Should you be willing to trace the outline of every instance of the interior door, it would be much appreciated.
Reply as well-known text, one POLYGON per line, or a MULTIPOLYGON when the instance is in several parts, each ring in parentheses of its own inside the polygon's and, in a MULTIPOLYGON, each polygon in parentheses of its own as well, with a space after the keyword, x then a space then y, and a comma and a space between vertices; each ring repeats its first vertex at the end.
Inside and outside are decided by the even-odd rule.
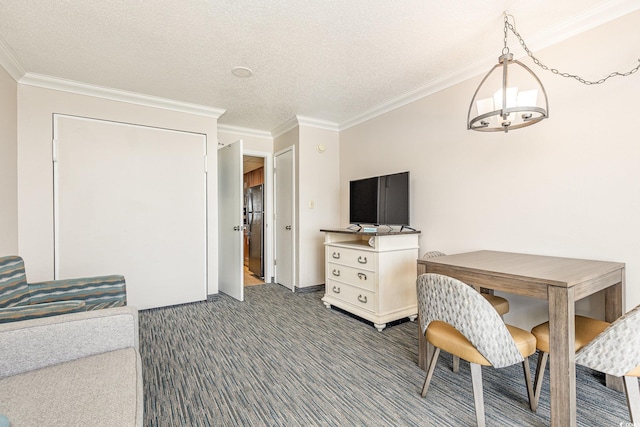
POLYGON ((275 225, 276 279, 276 283, 295 291, 295 220, 294 161, 294 146, 276 154, 274 163, 275 167, 275 225))
POLYGON ((241 301, 244 301, 243 240, 244 236, 243 215, 243 142, 240 140, 218 149, 218 185, 219 245, 218 249, 219 257, 219 291, 241 301))
POLYGON ((206 175, 203 161, 206 154, 206 136, 201 134, 62 115, 54 115, 54 258, 56 278, 92 277, 97 275, 122 274, 126 278, 128 303, 142 309, 206 300, 207 296, 206 270, 207 266, 206 231, 206 175))

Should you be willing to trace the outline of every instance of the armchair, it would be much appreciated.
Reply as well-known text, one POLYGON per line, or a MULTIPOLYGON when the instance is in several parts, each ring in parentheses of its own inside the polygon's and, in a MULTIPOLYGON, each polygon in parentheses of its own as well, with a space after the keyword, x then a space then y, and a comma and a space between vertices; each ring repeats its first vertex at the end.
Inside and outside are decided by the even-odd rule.
POLYGON ((5 256, 0 258, 0 323, 10 322, 77 312, 81 312, 126 305, 126 285, 124 277, 120 275, 114 275, 62 280, 57 280, 34 283, 27 283, 25 268, 23 259, 18 256, 5 256))

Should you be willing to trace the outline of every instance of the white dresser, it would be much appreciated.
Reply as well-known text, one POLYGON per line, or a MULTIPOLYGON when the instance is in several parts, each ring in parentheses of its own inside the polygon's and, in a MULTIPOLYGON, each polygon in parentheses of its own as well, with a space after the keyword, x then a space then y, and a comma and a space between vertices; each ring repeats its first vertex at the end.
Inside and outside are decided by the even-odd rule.
POLYGON ((327 308, 335 306, 374 323, 375 327, 381 332, 389 322, 407 317, 414 321, 417 315, 416 276, 419 247, 418 243, 419 231, 387 232, 368 233, 351 231, 346 230, 321 230, 325 235, 325 294, 322 300, 327 308))

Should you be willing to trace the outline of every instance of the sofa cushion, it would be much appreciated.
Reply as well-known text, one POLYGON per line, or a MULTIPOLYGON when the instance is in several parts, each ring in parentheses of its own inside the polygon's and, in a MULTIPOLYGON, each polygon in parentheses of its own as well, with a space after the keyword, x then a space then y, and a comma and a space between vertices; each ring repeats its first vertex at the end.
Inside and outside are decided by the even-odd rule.
POLYGON ((112 275, 108 276, 104 276, 48 281, 33 283, 29 283, 30 304, 35 304, 58 301, 81 300, 85 302, 87 307, 87 311, 122 306, 126 305, 126 283, 123 275, 112 275))
POLYGON ((19 321, 45 317, 87 311, 85 301, 62 301, 58 302, 19 306, 0 308, 0 323, 19 321))
POLYGON ((22 305, 30 304, 30 296, 25 273, 24 263, 21 257, 15 256, 8 256, 4 257, 0 257, 0 308, 17 306, 22 305))
POLYGON ((0 412, 6 415, 13 425, 20 426, 127 426, 142 425, 143 406, 141 367, 140 357, 134 348, 126 348, 83 358, 7 377, 0 379, 0 412))

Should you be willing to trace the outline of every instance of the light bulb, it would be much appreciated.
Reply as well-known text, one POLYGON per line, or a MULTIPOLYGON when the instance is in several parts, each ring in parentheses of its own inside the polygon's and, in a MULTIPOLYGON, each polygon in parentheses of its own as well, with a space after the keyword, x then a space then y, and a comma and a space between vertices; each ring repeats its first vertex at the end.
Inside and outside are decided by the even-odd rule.
POLYGON ((522 91, 518 93, 517 98, 517 106, 536 106, 537 102, 538 89, 531 89, 533 90, 522 91))

